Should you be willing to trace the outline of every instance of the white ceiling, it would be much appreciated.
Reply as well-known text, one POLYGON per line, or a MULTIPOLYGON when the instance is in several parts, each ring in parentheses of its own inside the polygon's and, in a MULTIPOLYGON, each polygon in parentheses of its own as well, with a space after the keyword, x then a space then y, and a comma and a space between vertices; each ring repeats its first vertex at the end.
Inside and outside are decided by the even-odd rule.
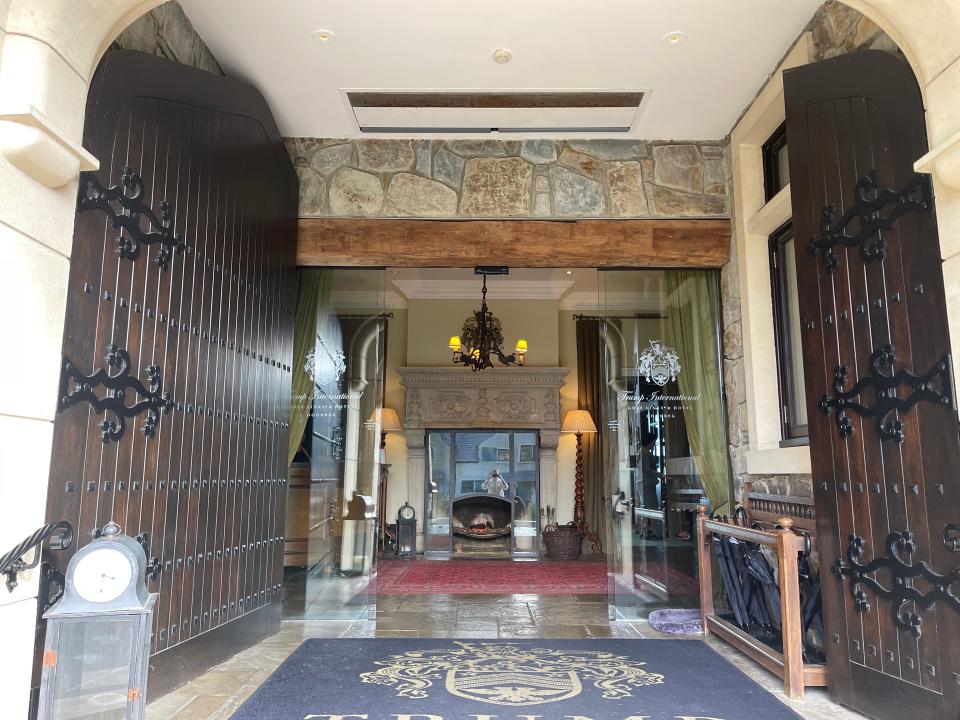
POLYGON ((264 93, 285 136, 356 137, 360 135, 343 93, 348 90, 638 90, 650 93, 630 136, 648 139, 718 139, 724 136, 818 7, 822 0, 489 0, 473 3, 444 0, 326 0, 179 0, 196 28, 228 73, 252 83, 264 93), (501 46, 513 52, 510 64, 495 64, 491 53, 501 46), (661 38, 674 30, 685 32, 687 41, 672 47, 661 38), (319 27, 335 33, 335 39, 324 44, 310 36, 319 27))
MULTIPOLYGON (((581 312, 596 312, 604 308, 612 314, 622 311, 637 312, 661 312, 663 300, 663 272, 657 270, 600 272, 594 268, 552 269, 512 268, 507 276, 488 276, 488 301, 492 308, 499 300, 548 300, 556 302, 559 309, 581 312)), ((372 269, 338 269, 334 271, 331 302, 338 312, 375 312, 382 309, 404 309, 412 300, 474 300, 479 305, 483 280, 470 268, 438 269, 390 268, 385 271, 372 269)))

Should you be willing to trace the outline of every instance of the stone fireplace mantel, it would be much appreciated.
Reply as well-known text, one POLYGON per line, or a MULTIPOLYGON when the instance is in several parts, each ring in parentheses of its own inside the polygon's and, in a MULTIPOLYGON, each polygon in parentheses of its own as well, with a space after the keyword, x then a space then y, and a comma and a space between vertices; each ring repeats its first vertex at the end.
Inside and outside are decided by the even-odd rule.
POLYGON ((539 432, 540 490, 540 507, 557 505, 557 448, 561 423, 560 412, 560 392, 571 369, 560 367, 504 367, 475 372, 466 368, 446 367, 403 367, 397 369, 402 387, 406 390, 404 426, 408 451, 408 474, 412 498, 418 513, 418 547, 422 548, 425 474, 425 438, 427 430, 473 429, 478 430, 535 430, 539 432))

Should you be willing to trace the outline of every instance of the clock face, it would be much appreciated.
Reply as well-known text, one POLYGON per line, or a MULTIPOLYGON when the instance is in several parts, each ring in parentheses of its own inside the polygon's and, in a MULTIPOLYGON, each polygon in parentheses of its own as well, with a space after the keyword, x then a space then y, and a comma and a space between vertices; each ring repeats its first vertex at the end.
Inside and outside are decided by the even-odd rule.
POLYGON ((125 553, 113 548, 105 547, 89 553, 78 562, 74 571, 73 584, 80 596, 88 602, 109 602, 120 596, 128 586, 133 576, 133 566, 125 553))
POLYGON ((400 508, 400 515, 402 519, 408 520, 412 519, 415 513, 413 507, 406 505, 400 508))

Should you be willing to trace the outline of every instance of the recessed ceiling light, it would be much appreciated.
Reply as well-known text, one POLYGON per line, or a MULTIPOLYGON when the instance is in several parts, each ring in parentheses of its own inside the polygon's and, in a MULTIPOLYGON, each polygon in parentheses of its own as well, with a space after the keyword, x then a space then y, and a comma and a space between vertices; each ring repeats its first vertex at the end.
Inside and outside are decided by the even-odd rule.
POLYGON ((505 48, 499 48, 494 51, 493 56, 494 61, 498 64, 506 64, 510 62, 512 58, 512 54, 511 51, 505 48))
POLYGON ((318 29, 311 32, 311 37, 315 40, 325 43, 333 41, 336 36, 332 31, 324 29, 318 29))
POLYGON ((673 31, 663 35, 663 41, 669 45, 676 46, 685 43, 687 36, 685 32, 679 31, 673 31))

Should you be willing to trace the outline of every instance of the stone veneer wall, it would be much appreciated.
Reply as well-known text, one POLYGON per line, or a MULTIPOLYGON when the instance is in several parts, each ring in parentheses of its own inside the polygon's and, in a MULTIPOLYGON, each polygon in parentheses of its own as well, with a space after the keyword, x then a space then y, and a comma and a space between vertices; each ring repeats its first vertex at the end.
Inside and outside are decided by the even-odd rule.
MULTIPOLYGON (((748 475, 746 471, 746 454, 749 448, 749 441, 739 286, 736 243, 732 243, 730 260, 721 273, 725 389, 727 400, 729 442, 735 494, 738 498, 743 481, 753 481, 755 490, 776 494, 812 497, 812 477, 808 474, 782 475, 748 475)), ((812 61, 818 61, 861 50, 872 49, 900 54, 899 49, 890 37, 874 23, 857 11, 835 0, 829 0, 816 13, 804 32, 810 32, 812 61)), ((732 167, 728 137, 724 145, 725 167, 732 167)), ((732 181, 727 194, 733 197, 732 181)))
POLYGON ((286 143, 300 178, 300 214, 304 217, 483 217, 487 218, 690 217, 728 217, 727 172, 721 142, 652 142, 628 140, 522 140, 405 140, 383 139, 338 140, 288 137, 286 143))
POLYGON ((194 29, 192 24, 180 5, 174 0, 158 7, 142 16, 123 31, 112 44, 116 48, 143 51, 219 75, 225 74, 215 57, 194 29))

